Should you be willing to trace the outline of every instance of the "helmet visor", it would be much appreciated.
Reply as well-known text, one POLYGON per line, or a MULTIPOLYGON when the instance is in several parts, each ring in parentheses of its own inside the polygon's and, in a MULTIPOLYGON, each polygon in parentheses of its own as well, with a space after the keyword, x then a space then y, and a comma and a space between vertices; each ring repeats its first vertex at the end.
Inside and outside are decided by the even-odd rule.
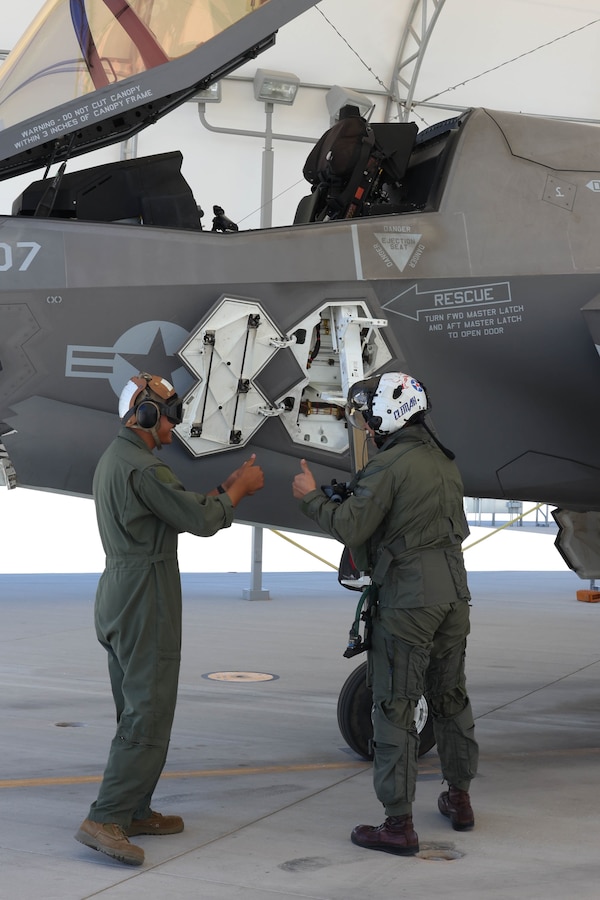
POLYGON ((354 428, 363 431, 367 428, 367 424, 366 414, 357 409, 351 408, 347 405, 345 412, 345 416, 348 423, 354 428))
POLYGON ((364 431, 371 416, 372 402, 380 380, 380 376, 373 377, 357 382, 350 388, 345 409, 346 419, 351 426, 360 430, 364 431))

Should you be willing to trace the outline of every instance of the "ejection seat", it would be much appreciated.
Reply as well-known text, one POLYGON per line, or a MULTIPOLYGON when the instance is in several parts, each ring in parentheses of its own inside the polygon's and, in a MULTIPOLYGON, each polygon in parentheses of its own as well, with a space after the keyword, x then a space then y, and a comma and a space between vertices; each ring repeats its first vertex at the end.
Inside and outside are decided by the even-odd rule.
POLYGON ((360 115, 357 107, 347 106, 340 111, 340 119, 319 140, 307 158, 303 171, 304 177, 312 186, 312 193, 299 202, 293 224, 302 224, 317 221, 406 212, 414 206, 402 201, 400 189, 416 139, 417 127, 415 123, 379 123, 371 125, 360 115))

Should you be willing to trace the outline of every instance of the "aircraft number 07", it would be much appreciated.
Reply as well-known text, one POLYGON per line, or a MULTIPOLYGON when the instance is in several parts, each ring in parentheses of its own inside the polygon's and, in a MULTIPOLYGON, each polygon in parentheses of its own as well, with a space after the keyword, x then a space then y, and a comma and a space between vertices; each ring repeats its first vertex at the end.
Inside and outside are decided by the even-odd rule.
POLYGON ((5 272, 17 267, 22 272, 28 269, 41 248, 40 244, 36 242, 17 242, 15 251, 9 243, 0 242, 0 272, 5 272))

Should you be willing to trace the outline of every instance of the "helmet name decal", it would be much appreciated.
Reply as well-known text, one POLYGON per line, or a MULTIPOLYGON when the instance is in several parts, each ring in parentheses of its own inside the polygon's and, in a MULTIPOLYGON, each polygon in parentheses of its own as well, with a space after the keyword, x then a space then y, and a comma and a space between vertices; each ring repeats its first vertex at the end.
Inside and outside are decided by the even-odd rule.
MULTIPOLYGON (((397 409, 393 411, 394 419, 399 419, 407 416, 408 413, 418 405, 417 397, 413 396, 409 400, 405 402, 397 409)), ((417 390, 422 390, 419 384, 417 390)), ((415 382, 415 386, 419 383, 415 382)))

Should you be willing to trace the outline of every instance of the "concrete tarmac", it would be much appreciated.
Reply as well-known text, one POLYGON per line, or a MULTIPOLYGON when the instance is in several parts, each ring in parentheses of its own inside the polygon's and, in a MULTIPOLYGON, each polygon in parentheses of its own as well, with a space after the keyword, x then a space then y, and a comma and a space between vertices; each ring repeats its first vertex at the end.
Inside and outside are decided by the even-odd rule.
POLYGON ((0 900, 150 900, 169 896, 183 900, 386 900, 401 898, 484 900, 596 900, 600 894, 598 769, 600 764, 600 604, 578 602, 575 591, 589 586, 570 572, 471 572, 472 630, 467 655, 468 680, 481 750, 480 773, 471 790, 477 825, 471 832, 455 832, 437 810, 437 796, 443 788, 436 749, 421 758, 414 817, 422 854, 406 859, 355 847, 348 838, 356 823, 379 824, 385 816, 372 790, 371 766, 347 748, 337 727, 337 697, 346 677, 365 657, 347 661, 342 655, 359 595, 339 587, 334 573, 263 574, 270 601, 244 600, 249 574, 184 574, 184 641, 179 700, 167 765, 155 795, 155 809, 184 816, 186 829, 180 835, 135 837, 147 856, 141 868, 122 865, 75 842, 73 836, 95 796, 114 731, 114 715, 104 653, 95 640, 92 617, 97 575, 0 575, 0 805, 0 900))

